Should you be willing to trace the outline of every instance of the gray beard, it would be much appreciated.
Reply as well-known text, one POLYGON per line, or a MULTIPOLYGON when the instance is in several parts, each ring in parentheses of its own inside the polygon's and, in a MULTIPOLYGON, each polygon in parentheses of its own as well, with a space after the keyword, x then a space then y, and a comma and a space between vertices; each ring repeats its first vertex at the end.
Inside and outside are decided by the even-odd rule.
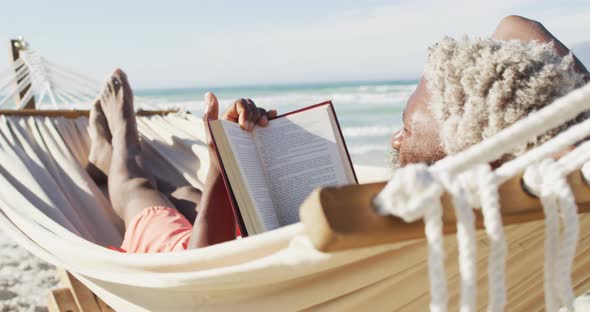
POLYGON ((392 149, 385 153, 385 161, 388 167, 393 170, 400 168, 401 166, 399 158, 399 150, 391 148, 392 149))

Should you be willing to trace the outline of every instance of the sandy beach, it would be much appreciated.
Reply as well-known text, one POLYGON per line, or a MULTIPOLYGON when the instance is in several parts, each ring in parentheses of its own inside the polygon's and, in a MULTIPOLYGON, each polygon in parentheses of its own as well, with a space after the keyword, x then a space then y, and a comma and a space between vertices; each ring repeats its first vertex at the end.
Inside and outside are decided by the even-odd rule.
POLYGON ((18 245, 5 233, 0 228, 0 311, 4 312, 13 311, 47 311, 47 295, 50 289, 58 287, 58 280, 54 266, 39 259, 18 245))

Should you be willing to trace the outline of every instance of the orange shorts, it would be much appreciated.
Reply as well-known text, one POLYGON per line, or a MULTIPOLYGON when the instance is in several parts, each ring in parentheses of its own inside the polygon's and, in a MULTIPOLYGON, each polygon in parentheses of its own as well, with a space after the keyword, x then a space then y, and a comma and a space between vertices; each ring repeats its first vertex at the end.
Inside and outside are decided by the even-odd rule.
POLYGON ((139 214, 133 218, 131 222, 127 227, 123 242, 121 247, 122 251, 133 253, 158 253, 182 251, 187 249, 192 232, 192 226, 188 220, 179 212, 175 209, 166 207, 151 207, 145 209, 139 214))

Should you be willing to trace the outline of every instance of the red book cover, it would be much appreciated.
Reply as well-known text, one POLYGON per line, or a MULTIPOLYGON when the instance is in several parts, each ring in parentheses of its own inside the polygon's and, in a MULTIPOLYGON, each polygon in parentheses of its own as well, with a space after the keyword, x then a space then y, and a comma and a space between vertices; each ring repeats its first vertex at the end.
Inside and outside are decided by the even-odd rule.
MULTIPOLYGON (((226 190, 229 196, 235 219, 240 233, 242 237, 247 237, 248 235, 243 219, 242 219, 234 193, 232 189, 217 146, 214 135, 211 132, 211 137, 215 150, 216 155, 221 168, 221 172, 226 190)), ((302 108, 294 111, 279 115, 275 119, 281 118, 287 116, 322 106, 328 104, 332 112, 342 141, 347 155, 348 161, 352 169, 355 181, 355 183, 358 183, 358 179, 355 172, 346 143, 342 134, 341 128, 333 105, 331 101, 328 101, 302 108)))

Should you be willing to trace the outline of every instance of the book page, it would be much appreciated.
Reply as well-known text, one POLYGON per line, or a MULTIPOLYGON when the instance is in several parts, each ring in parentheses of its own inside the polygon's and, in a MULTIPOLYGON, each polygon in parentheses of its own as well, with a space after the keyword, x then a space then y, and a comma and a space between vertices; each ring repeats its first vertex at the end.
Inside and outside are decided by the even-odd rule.
POLYGON ((342 157, 341 157, 328 111, 330 107, 327 105, 272 120, 266 128, 256 128, 254 132, 263 166, 267 176, 279 222, 281 226, 291 224, 299 221, 299 207, 314 189, 320 186, 330 186, 354 183, 347 178, 342 157))
POLYGON ((278 228, 279 224, 264 172, 259 159, 257 149, 253 139, 252 134, 242 130, 237 123, 223 121, 223 128, 230 143, 234 155, 237 161, 239 169, 246 182, 246 187, 254 204, 256 211, 266 230, 278 228))

